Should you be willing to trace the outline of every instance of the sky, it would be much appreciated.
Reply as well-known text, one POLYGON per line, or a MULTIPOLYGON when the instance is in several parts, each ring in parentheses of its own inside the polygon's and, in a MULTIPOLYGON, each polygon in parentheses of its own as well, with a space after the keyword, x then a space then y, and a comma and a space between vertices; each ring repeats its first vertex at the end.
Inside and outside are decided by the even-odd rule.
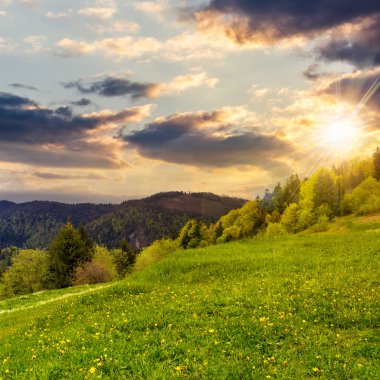
POLYGON ((13 201, 50 200, 73 203, 80 202, 118 203, 126 199, 139 198, 163 191, 203 191, 252 199, 294 173, 306 178, 319 166, 337 163, 344 159, 370 156, 380 141, 380 2, 376 0, 266 0, 169 0, 147 1, 125 0, 0 0, 0 198, 13 201))

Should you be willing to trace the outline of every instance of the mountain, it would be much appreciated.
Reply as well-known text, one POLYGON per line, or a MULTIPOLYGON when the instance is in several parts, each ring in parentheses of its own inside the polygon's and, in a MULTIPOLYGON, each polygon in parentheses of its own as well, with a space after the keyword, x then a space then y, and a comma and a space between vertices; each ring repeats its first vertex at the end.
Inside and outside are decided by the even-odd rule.
POLYGON ((143 199, 126 201, 118 205, 110 204, 93 204, 89 203, 77 204, 68 204, 46 201, 36 201, 18 204, 6 201, 0 201, 0 248, 11 246, 34 248, 43 248, 49 245, 60 227, 69 220, 75 225, 83 224, 95 241, 110 247, 116 247, 124 237, 136 248, 141 248, 162 237, 174 237, 188 220, 192 218, 202 220, 206 223, 211 223, 235 208, 240 208, 246 200, 207 193, 166 192, 157 194, 143 199))
POLYGON ((2 212, 4 212, 9 209, 16 205, 15 203, 9 201, 3 200, 1 201, 0 202, 0 216, 2 212))

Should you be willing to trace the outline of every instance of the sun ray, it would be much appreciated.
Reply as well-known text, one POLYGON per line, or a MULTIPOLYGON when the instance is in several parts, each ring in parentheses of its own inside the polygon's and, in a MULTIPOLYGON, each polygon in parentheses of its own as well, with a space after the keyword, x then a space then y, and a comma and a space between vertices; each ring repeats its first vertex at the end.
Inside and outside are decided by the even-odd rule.
POLYGON ((358 114, 367 102, 376 92, 379 89, 380 85, 380 75, 378 75, 366 93, 358 104, 353 112, 353 116, 354 115, 358 114))

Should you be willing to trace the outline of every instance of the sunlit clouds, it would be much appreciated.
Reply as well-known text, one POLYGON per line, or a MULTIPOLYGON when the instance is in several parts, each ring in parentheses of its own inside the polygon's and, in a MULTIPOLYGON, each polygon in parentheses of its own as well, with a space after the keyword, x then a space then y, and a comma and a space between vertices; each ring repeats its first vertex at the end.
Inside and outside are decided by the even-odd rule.
POLYGON ((319 165, 331 165, 341 159, 369 154, 380 142, 380 6, 378 1, 355 2, 349 1, 232 0, 152 1, 90 0, 86 2, 4 1, 0 2, 0 67, 2 74, 0 81, 0 197, 17 200, 46 199, 72 201, 117 201, 169 190, 205 191, 251 198, 296 171, 303 178, 319 165))

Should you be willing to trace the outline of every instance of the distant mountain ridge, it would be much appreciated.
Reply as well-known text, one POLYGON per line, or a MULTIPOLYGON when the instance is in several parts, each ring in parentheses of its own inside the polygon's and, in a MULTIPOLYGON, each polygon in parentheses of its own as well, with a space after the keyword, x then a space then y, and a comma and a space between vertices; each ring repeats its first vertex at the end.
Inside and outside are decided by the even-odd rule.
POLYGON ((137 248, 141 248, 162 237, 174 237, 188 220, 192 218, 202 220, 207 223, 215 222, 220 216, 224 215, 234 208, 239 208, 245 203, 243 199, 217 195, 210 193, 188 193, 177 191, 156 194, 149 197, 137 200, 129 200, 119 204, 95 204, 89 203, 69 204, 47 201, 34 201, 19 204, 7 201, 0 201, 0 248, 11 246, 34 248, 43 248, 49 245, 60 227, 69 220, 75 225, 83 224, 95 241, 110 247, 116 247, 124 237, 137 248))

